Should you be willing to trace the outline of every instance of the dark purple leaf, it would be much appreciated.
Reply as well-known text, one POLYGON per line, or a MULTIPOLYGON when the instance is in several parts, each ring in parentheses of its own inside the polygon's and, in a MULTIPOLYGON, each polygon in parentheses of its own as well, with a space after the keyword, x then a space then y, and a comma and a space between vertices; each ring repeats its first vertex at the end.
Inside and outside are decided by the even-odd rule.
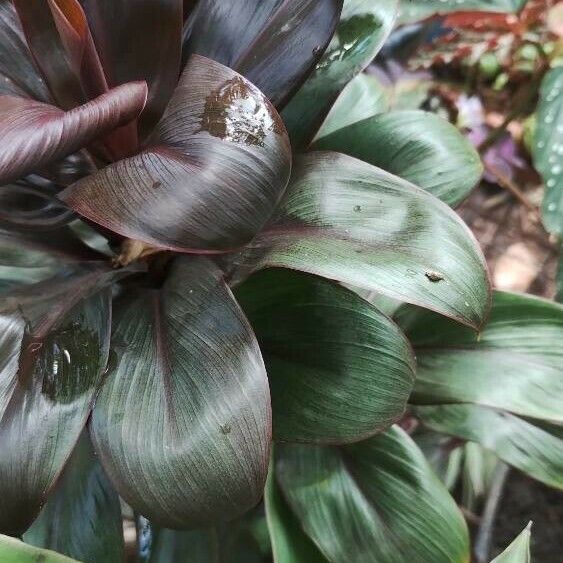
POLYGON ((99 265, 91 265, 71 270, 55 278, 11 293, 0 300, 0 354, 2 358, 0 369, 0 441, 2 448, 0 459, 0 532, 12 535, 21 534, 34 520, 76 443, 88 416, 106 365, 110 332, 110 283, 122 274, 99 265))
POLYGON ((0 146, 0 184, 5 184, 73 153, 116 128, 127 123, 139 115, 146 101, 146 84, 138 82, 126 84, 116 88, 88 103, 66 112, 53 106, 27 99, 10 96, 0 96, 0 135, 2 139, 0 146))
POLYGON ((185 47, 185 53, 197 53, 216 60, 238 71, 254 83, 278 106, 283 105, 301 84, 320 58, 335 30, 342 7, 342 0, 236 0, 229 2, 222 0, 201 0, 195 9, 188 23, 190 34, 185 47))
POLYGON ((141 117, 141 127, 143 131, 150 131, 162 114, 177 83, 180 72, 183 0, 83 0, 83 5, 109 84, 113 87, 130 81, 145 80, 149 86, 149 93, 147 105, 141 117))
POLYGON ((291 153, 286 131, 277 112, 261 92, 244 78, 223 65, 195 54, 187 64, 175 93, 152 139, 152 144, 140 154, 113 164, 93 175, 83 179, 63 192, 60 197, 81 215, 124 236, 158 247, 187 252, 216 253, 237 248, 251 240, 269 218, 283 193, 289 177, 291 153))
POLYGON ((164 527, 189 529, 229 520, 243 513, 258 502, 262 494, 267 471, 271 434, 271 411, 267 378, 259 348, 251 328, 224 281, 218 268, 208 259, 200 257, 182 257, 174 263, 163 288, 127 294, 116 308, 112 345, 116 360, 95 406, 91 428, 94 444, 103 465, 119 493, 135 511, 164 527))
POLYGON ((43 80, 33 62, 17 15, 11 0, 0 0, 0 34, 1 38, 0 45, 0 95, 7 94, 28 97, 47 102, 51 99, 43 80))

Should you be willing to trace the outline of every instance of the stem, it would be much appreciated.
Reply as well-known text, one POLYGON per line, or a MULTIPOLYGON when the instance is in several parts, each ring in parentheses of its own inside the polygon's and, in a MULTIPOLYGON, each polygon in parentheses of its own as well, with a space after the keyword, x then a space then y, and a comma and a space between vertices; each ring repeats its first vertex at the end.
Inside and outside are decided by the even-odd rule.
POLYGON ((476 537, 474 550, 476 563, 485 563, 489 561, 492 540, 493 530, 499 506, 503 491, 509 472, 509 467, 504 463, 499 461, 492 478, 491 484, 478 531, 476 537))
POLYGON ((536 215, 539 220, 538 209, 534 206, 516 184, 509 178, 503 174, 494 166, 485 164, 485 169, 495 176, 499 185, 503 188, 507 190, 527 208, 536 215))

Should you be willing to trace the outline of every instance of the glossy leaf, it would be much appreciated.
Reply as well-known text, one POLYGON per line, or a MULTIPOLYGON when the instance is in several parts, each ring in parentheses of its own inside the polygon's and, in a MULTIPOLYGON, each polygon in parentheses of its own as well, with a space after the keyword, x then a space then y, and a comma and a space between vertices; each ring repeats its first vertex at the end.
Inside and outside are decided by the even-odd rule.
POLYGON ((18 17, 15 11, 12 0, 0 0, 0 34, 2 38, 0 45, 0 95, 12 95, 32 98, 46 102, 50 101, 50 95, 33 61, 18 17))
POLYGON ((289 131, 293 148, 298 151, 307 148, 340 93, 352 79, 364 69, 374 58, 392 29, 397 11, 397 0, 345 0, 340 22, 333 38, 326 51, 313 72, 285 109, 282 115, 289 131))
POLYGON ((97 266, 92 266, 10 293, 0 301, 0 321, 2 325, 0 348, 2 360, 0 375, 0 442, 3 446, 0 461, 0 530, 11 535, 21 534, 34 520, 73 449, 88 416, 106 366, 109 345, 111 293, 107 285, 122 274, 97 266))
POLYGON ((464 562, 469 559, 468 533, 464 520, 455 503, 428 465, 422 454, 404 431, 395 426, 385 433, 359 443, 338 448, 276 445, 276 478, 290 507, 309 536, 331 563, 342 563, 350 561, 350 554, 354 554, 354 561, 360 563, 377 561, 447 563, 464 562))
POLYGON ((291 156, 286 132, 277 113, 265 97, 250 83, 229 68, 199 56, 193 56, 185 69, 177 89, 156 132, 152 145, 136 156, 115 163, 80 181, 63 192, 61 198, 82 215, 122 235, 155 246, 179 251, 211 253, 231 250, 249 241, 270 217, 284 190, 289 176, 291 156))
POLYGON ((542 209, 543 221, 547 231, 560 235, 563 231, 563 67, 556 67, 547 73, 542 83, 537 113, 537 123, 533 146, 534 164, 543 177, 546 187, 542 209))
POLYGON ((213 527, 208 529, 188 531, 178 531, 166 529, 159 529, 154 532, 154 538, 148 563, 219 563, 219 539, 216 531, 213 527))
POLYGON ((241 73, 253 83, 277 106, 283 105, 301 84, 323 53, 335 30, 342 7, 342 0, 232 0, 228 2, 221 0, 201 0, 194 10, 188 24, 190 35, 185 47, 185 53, 196 53, 218 61, 241 73))
POLYGON ((4 184, 35 171, 78 150, 111 131, 135 118, 143 108, 146 97, 146 86, 142 83, 130 83, 114 89, 92 101, 67 112, 63 112, 56 107, 26 99, 9 96, 0 96, 0 133, 2 140, 0 147, 0 184, 4 184))
MULTIPOLYGON (((68 23, 56 0, 33 1, 25 0, 13 0, 29 46, 36 62, 50 90, 58 105, 64 109, 71 109, 87 101, 82 86, 80 78, 80 69, 84 43, 83 38, 68 23)), ((81 13, 80 5, 76 2, 78 9, 81 13)))
POLYGON ((327 563, 327 560, 304 532, 285 500, 274 475, 274 470, 271 465, 266 484, 264 499, 269 532, 271 538, 274 563, 327 563))
POLYGON ((126 82, 142 80, 147 82, 149 89, 147 105, 141 117, 141 127, 143 132, 149 132, 157 122, 166 107, 177 83, 180 70, 182 25, 183 19, 183 0, 123 0, 117 1, 81 0, 110 86, 114 87, 126 82))
POLYGON ((113 344, 116 362, 94 408, 92 427, 94 444, 104 467, 122 497, 138 512, 156 524, 170 528, 194 528, 234 518, 255 505, 261 496, 266 476, 269 451, 271 415, 266 373, 254 335, 216 267, 206 259, 194 257, 177 260, 161 290, 146 290, 127 295, 115 313, 113 344))
POLYGON ((526 527, 506 549, 501 554, 491 561, 491 563, 531 563, 530 549, 531 531, 531 527, 532 523, 530 522, 526 527))
POLYGON ((534 478, 552 487, 563 489, 563 440, 549 432, 512 414, 481 406, 468 404, 458 404, 439 406, 416 406, 416 414, 425 425, 437 431, 475 442, 492 451, 502 460, 534 478))
POLYGON ((475 10, 508 13, 517 13, 522 9, 527 0, 400 0, 400 23, 406 23, 423 19, 432 15, 437 14, 459 11, 471 11, 475 10))
POLYGON ((382 293, 403 301, 415 303, 475 327, 481 325, 487 313, 489 287, 482 255, 470 232, 453 211, 434 197, 404 180, 349 156, 327 152, 314 152, 299 158, 276 220, 258 236, 237 260, 243 266, 238 275, 247 267, 257 269, 270 266, 285 267, 304 271, 382 293))
POLYGON ((481 177, 483 169, 479 155, 470 143, 454 126, 444 119, 434 114, 420 111, 399 111, 371 117, 348 126, 318 140, 314 145, 315 149, 341 152, 370 163, 403 178, 428 191, 446 203, 453 206, 461 202, 478 182, 481 177))
POLYGON ((343 443, 356 441, 384 430, 402 416, 414 383, 414 358, 407 340, 392 321, 354 293, 327 280, 286 270, 269 270, 254 275, 235 293, 256 334, 264 357, 271 388, 274 438, 283 441, 322 443, 343 443))
POLYGON ((317 138, 325 137, 333 132, 388 110, 390 101, 389 94, 375 77, 361 72, 344 89, 335 102, 318 133, 317 138))
POLYGON ((5 563, 79 563, 75 560, 52 551, 41 549, 31 546, 11 537, 0 535, 0 560, 5 563))
POLYGON ((61 477, 36 521, 24 535, 25 542, 38 547, 48 548, 87 563, 120 563, 123 559, 123 534, 120 501, 103 470, 94 453, 86 431, 81 437, 61 477))
POLYGON ((432 313, 420 310, 401 310, 395 317, 407 333, 416 350, 417 362, 417 375, 415 392, 410 401, 419 404, 473 403, 505 410, 521 415, 563 424, 563 346, 563 306, 536 297, 500 292, 495 292, 489 321, 479 335, 432 313))

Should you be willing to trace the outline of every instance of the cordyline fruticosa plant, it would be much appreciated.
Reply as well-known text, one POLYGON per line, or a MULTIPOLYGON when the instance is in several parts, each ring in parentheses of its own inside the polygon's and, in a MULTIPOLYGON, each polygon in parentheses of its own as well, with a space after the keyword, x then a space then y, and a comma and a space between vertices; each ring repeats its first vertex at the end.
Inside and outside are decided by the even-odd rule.
MULTIPOLYGON (((397 5, 389 0, 255 0, 0 0, 0 278, 2 282, 0 351, 0 532, 89 561, 119 562, 123 556, 120 497, 154 529, 150 562, 217 559, 216 530, 254 507, 264 497, 275 561, 465 561, 468 557, 467 529, 456 506, 410 437, 398 425, 414 385, 414 355, 407 338, 390 318, 358 295, 359 289, 391 297, 453 320, 475 335, 488 314, 490 293, 482 255, 466 227, 448 206, 463 199, 482 172, 476 153, 451 125, 422 111, 382 113, 359 74, 374 57, 394 23, 397 5), (272 437, 277 444, 270 464, 272 437)), ((0 556, 16 548, 22 561, 59 556, 2 540, 0 556)))

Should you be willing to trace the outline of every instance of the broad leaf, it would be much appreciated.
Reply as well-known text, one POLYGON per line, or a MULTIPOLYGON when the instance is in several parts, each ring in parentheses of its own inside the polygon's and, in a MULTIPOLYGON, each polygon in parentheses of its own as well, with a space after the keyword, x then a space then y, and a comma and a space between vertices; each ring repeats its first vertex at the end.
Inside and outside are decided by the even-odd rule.
POLYGON ((123 559, 123 533, 120 501, 93 452, 88 434, 84 431, 62 475, 39 516, 23 537, 26 543, 39 547, 48 548, 87 563, 120 563, 123 559))
POLYGON ((505 550, 490 563, 531 563, 530 549, 531 531, 531 527, 532 523, 530 522, 527 526, 505 550))
POLYGON ((495 292, 489 321, 479 335, 425 310, 401 309, 396 317, 415 347, 417 360, 417 375, 415 392, 410 401, 418 404, 473 403, 505 410, 525 416, 563 424, 563 346, 563 306, 535 297, 499 292, 495 292))
POLYGON ((337 98, 317 135, 317 138, 325 137, 333 132, 388 110, 390 101, 388 92, 375 77, 367 74, 361 73, 351 81, 337 98))
POLYGON ((0 34, 2 38, 0 45, 0 95, 12 95, 32 98, 43 101, 50 101, 50 95, 43 80, 33 62, 18 18, 12 0, 0 0, 0 34))
POLYGON ((41 549, 31 546, 11 537, 0 535, 0 560, 3 563, 79 563, 75 560, 49 550, 41 549))
POLYGON ((563 489, 563 440, 554 434, 516 416, 502 411, 470 404, 458 404, 441 406, 420 406, 415 409, 416 414, 425 425, 437 431, 475 442, 492 451, 502 460, 536 479, 550 486, 563 489))
POLYGON ((2 361, 0 368, 0 441, 2 448, 0 459, 0 530, 11 535, 21 534, 34 520, 73 449, 88 416, 105 370, 109 345, 111 291, 107 285, 122 274, 97 266, 91 266, 12 293, 0 300, 0 322, 2 326, 0 345, 2 361))
POLYGON ((463 517, 445 488, 431 470, 422 454, 404 431, 394 426, 385 433, 359 443, 338 448, 324 447, 277 445, 275 473, 285 498, 306 532, 331 563, 343 563, 349 561, 352 553, 356 563, 379 561, 392 562, 462 563, 469 559, 468 533, 463 517))
POLYGON ((153 542, 148 563, 219 563, 219 539, 216 531, 213 527, 208 529, 188 531, 178 531, 166 529, 158 529, 154 531, 153 542))
POLYGON ((158 247, 187 252, 220 252, 239 247, 250 240, 269 218, 283 193, 289 176, 291 157, 287 135, 278 114, 261 92, 248 81, 230 69, 200 56, 193 56, 185 68, 178 87, 157 129, 151 145, 138 155, 115 163, 80 181, 63 192, 61 198, 82 215, 124 236, 158 247))
POLYGON ((398 111, 372 117, 358 122, 318 139, 314 146, 315 149, 342 152, 379 167, 405 179, 426 190, 446 203, 453 206, 461 202, 478 182, 481 176, 483 169, 479 155, 470 143, 454 126, 444 119, 434 114, 420 111, 398 111))
POLYGON ((271 466, 268 476, 264 497, 268 527, 272 543, 273 558, 275 563, 328 563, 326 559, 308 536, 304 532, 299 522, 287 504, 275 479, 273 466, 271 466))
POLYGON ((336 99, 345 86, 372 61, 391 31, 397 11, 397 0, 345 0, 340 22, 334 36, 325 53, 310 76, 285 109, 282 114, 289 131, 293 147, 297 150, 305 149, 313 138, 336 99))
POLYGON ((521 11, 527 0, 400 0, 400 23, 406 23, 420 20, 432 15, 458 11, 471 11, 475 10, 508 13, 515 13, 521 11))
POLYGON ((185 54, 196 53, 216 60, 238 71, 252 82, 277 106, 283 105, 301 84, 323 53, 335 30, 342 7, 342 0, 229 0, 200 0, 187 24, 190 34, 185 47, 185 54))
POLYGON ((563 231, 563 67, 556 67, 547 73, 542 83, 539 103, 537 111, 537 124, 535 133, 533 153, 535 166, 543 177, 546 189, 542 209, 543 221, 548 231, 560 235, 563 231))
POLYGON ((354 293, 327 280, 286 270, 269 269, 254 276, 237 289, 236 296, 255 331, 264 357, 271 388, 274 438, 283 441, 323 443, 343 443, 360 440, 385 429, 402 416, 414 383, 414 361, 408 341, 392 321, 354 293))
POLYGON ((149 89, 147 105, 141 117, 141 128, 146 134, 155 125, 162 114, 176 86, 180 70, 183 1, 179 0, 123 0, 115 1, 81 0, 110 86, 116 86, 129 81, 143 80, 147 82, 149 89))
POLYGON ((35 171, 80 149, 118 127, 127 123, 136 117, 143 109, 146 97, 146 86, 142 83, 130 83, 116 88, 92 101, 67 112, 43 103, 11 96, 0 96, 0 135, 2 139, 0 146, 0 184, 4 184, 35 171))
POLYGON ((256 504, 261 496, 266 476, 269 451, 271 415, 267 378, 257 343, 249 325, 225 284, 218 269, 207 259, 195 257, 176 260, 162 289, 144 290, 126 295, 116 310, 112 344, 116 360, 96 404, 91 427, 95 447, 104 467, 120 494, 135 510, 158 525, 170 528, 194 528, 234 518, 256 504))
POLYGON ((313 152, 299 158, 276 220, 257 237, 238 260, 241 265, 255 269, 270 266, 286 267, 305 271, 382 293, 400 300, 421 305, 474 327, 481 325, 488 311, 489 286, 482 254, 468 229, 451 209, 428 193, 391 174, 348 156, 329 152, 313 152))

